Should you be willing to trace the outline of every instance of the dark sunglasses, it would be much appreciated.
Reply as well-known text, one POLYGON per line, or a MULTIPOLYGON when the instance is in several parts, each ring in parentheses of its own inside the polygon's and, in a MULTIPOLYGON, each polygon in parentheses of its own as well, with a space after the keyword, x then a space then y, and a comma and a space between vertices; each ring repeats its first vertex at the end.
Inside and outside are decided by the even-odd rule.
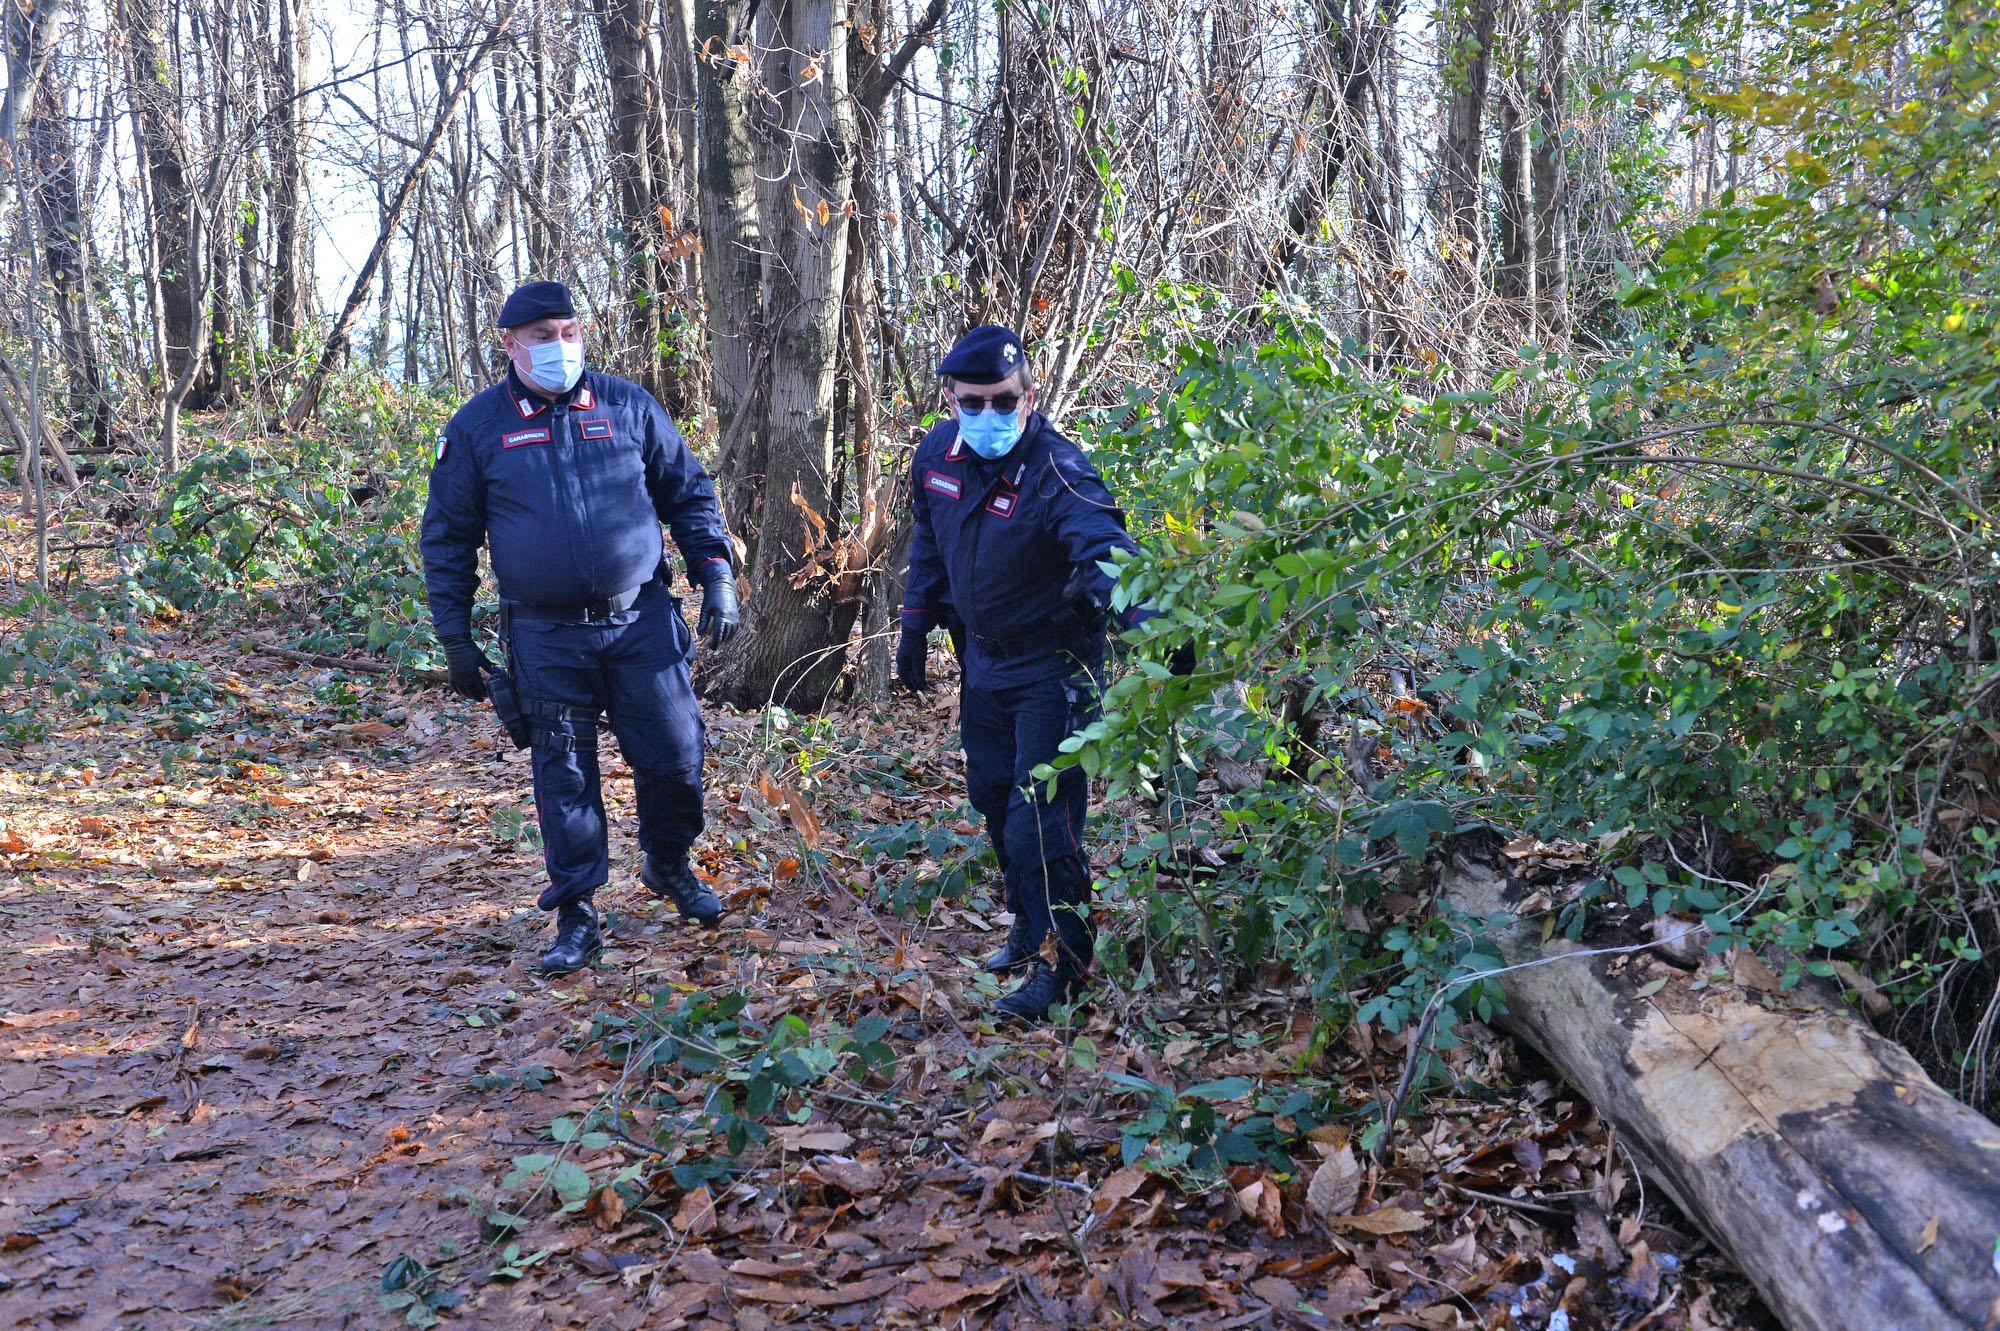
POLYGON ((967 414, 978 415, 989 406, 1001 414, 1012 413, 1023 400, 1023 395, 1009 392, 993 395, 989 397, 962 393, 953 394, 953 399, 958 408, 967 414))

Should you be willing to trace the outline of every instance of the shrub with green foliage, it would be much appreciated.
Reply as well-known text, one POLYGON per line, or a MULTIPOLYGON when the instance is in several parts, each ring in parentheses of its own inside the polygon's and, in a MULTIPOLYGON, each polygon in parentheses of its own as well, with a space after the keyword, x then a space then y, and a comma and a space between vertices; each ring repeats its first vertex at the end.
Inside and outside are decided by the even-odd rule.
POLYGON ((376 381, 354 386, 326 405, 321 428, 281 440, 261 438, 209 447, 165 483, 147 553, 135 576, 136 595, 181 608, 305 614, 311 627, 303 644, 321 649, 383 651, 400 660, 427 659, 432 643, 415 535, 425 496, 424 479, 450 404, 437 396, 376 381))
MULTIPOLYGON (((1732 197, 1662 237, 1622 298, 1641 328, 1611 355, 1559 355, 1529 347, 1478 391, 1442 391, 1443 373, 1383 380, 1359 354, 1301 330, 1258 348, 1194 347, 1169 392, 1134 403, 1096 442, 1114 480, 1164 516, 1161 537, 1125 574, 1120 594, 1165 612, 1142 630, 1138 665, 1110 690, 1103 719, 1066 755, 1119 791, 1185 792, 1190 771, 1219 759, 1262 764, 1276 779, 1216 802, 1183 833, 1229 866, 1208 889, 1156 897, 1205 941, 1227 928, 1316 977, 1324 1000, 1385 959, 1379 939, 1349 937, 1347 905, 1368 914, 1396 857, 1419 857, 1448 829, 1483 822, 1554 835, 1620 837, 1618 885, 1629 905, 1700 915, 1728 941, 1782 943, 1823 974, 1835 949, 1872 962, 1907 998, 1930 997, 1967 1091, 1986 1091, 1996 1023, 1989 952, 2000 943, 2000 860, 1989 822, 2000 809, 2000 466, 1993 449, 2000 381, 1996 326, 2000 19, 1960 4, 1923 17, 1866 4, 1798 10, 1755 80, 1705 84, 1698 54, 1657 67, 1717 117, 1786 130, 1778 189, 1732 197), (1172 641, 1198 642, 1204 672, 1178 681, 1159 664, 1172 641), (1389 784, 1350 768, 1379 744, 1391 751, 1389 784)), ((1474 944, 1451 925, 1443 974, 1474 944)))

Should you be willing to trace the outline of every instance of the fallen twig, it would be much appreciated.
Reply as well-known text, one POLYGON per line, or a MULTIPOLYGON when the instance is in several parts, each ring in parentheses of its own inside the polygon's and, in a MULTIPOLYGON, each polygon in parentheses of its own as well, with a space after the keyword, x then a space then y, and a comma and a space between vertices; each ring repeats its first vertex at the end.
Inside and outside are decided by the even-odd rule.
POLYGON ((380 676, 404 675, 424 683, 436 685, 448 683, 449 675, 444 671, 427 670, 371 660, 300 651, 271 644, 257 643, 254 653, 303 664, 380 676))

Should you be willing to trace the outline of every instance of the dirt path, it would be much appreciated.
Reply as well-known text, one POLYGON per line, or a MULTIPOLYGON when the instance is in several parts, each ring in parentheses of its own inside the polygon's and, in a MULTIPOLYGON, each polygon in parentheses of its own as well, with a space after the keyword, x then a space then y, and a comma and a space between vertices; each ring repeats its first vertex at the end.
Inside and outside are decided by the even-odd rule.
MULTIPOLYGON (((226 779, 163 775, 149 755, 105 732, 52 747, 0 777, 0 845, 8 854, 0 910, 13 945, 0 973, 0 1219, 0 1326, 345 1325, 375 1307, 382 1270, 399 1254, 433 1262, 441 1248, 478 1249, 481 1226, 460 1198, 491 1195, 494 1179, 563 1106, 571 1022, 667 949, 699 945, 660 928, 660 914, 636 889, 606 893, 607 904, 631 908, 607 968, 552 986, 520 964, 540 947, 547 920, 532 909, 537 859, 531 847, 503 837, 524 794, 525 766, 493 749, 474 749, 424 707, 417 700, 399 720, 280 727, 266 766, 226 779)), ((530 1298, 507 1310, 506 1325, 583 1324, 580 1308, 530 1298)), ((303 710, 281 693, 250 701, 282 717, 303 710)))
MULTIPOLYGON (((75 725, 13 755, 0 777, 0 917, 12 946, 0 963, 0 1328, 337 1328, 403 1325, 415 1294, 414 1325, 756 1328, 773 1325, 1553 1327, 1594 1328, 1735 1328, 1743 1293, 1657 1205, 1642 1222, 1631 1178, 1598 1124, 1556 1085, 1504 1070, 1504 1048, 1461 1055, 1460 1070, 1486 1084, 1525 1083, 1510 1099, 1444 1097, 1343 1203, 1367 1212, 1324 1227, 1282 1152, 1229 1168, 1224 1186, 1188 1191, 1123 1162, 1124 1134, 1150 1107, 1130 1086, 1237 1082, 1221 1122, 1268 1134, 1313 1034, 1291 988, 1254 988, 1228 998, 1104 992, 1072 1043, 984 1024, 991 991, 963 961, 989 945, 983 913, 946 905, 922 921, 871 907, 935 850, 858 851, 852 838, 883 824, 951 837, 950 699, 943 695, 791 735, 787 760, 816 800, 769 786, 760 731, 748 718, 712 713, 711 830, 700 850, 733 911, 721 931, 681 931, 636 885, 629 817, 614 829, 613 943, 601 967, 550 984, 530 969, 545 937, 524 761, 446 698, 183 645, 231 701, 185 740, 168 713, 142 705, 117 726, 75 725), (662 1003, 698 993, 739 993, 756 1032, 794 1023, 800 1053, 830 1059, 865 1028, 895 1051, 893 1068, 841 1070, 781 1094, 763 1116, 773 1134, 706 1184, 672 1171, 718 1151, 662 1131, 722 1081, 705 1074, 677 1078, 591 1038, 594 1026, 659 1023, 662 1003), (588 1169, 588 1190, 562 1200, 508 1175, 522 1157, 554 1154, 588 1169), (551 1124, 609 1110, 624 1135, 553 1145, 551 1124)), ((1393 1044, 1356 1034, 1315 1059, 1360 1109, 1400 1061, 1393 1044)), ((1113 929, 1139 937, 1137 906, 1112 899, 1113 929)), ((612 764, 607 801, 629 812, 630 784, 612 764)), ((1171 1147, 1179 1127, 1154 1125, 1140 1143, 1171 1147)))

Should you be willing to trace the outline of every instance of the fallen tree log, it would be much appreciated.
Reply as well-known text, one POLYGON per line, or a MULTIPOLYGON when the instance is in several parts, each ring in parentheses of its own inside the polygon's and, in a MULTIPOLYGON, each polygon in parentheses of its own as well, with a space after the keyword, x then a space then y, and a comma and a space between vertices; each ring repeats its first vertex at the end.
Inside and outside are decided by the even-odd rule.
MULTIPOLYGON (((1992 1331, 2000 1325, 2000 1127, 1940 1090, 1907 1052, 1844 1011, 1722 983, 1694 988, 1698 975, 1649 959, 1645 968, 1559 939, 1544 944, 1536 921, 1515 921, 1496 940, 1505 964, 1551 960, 1495 976, 1508 1005, 1499 1025, 1540 1052, 1616 1128, 1641 1169, 1738 1265, 1790 1331, 1992 1331)), ((1444 872, 1443 895, 1463 911, 1513 919, 1510 899, 1520 895, 1493 862, 1461 853, 1444 872)))

